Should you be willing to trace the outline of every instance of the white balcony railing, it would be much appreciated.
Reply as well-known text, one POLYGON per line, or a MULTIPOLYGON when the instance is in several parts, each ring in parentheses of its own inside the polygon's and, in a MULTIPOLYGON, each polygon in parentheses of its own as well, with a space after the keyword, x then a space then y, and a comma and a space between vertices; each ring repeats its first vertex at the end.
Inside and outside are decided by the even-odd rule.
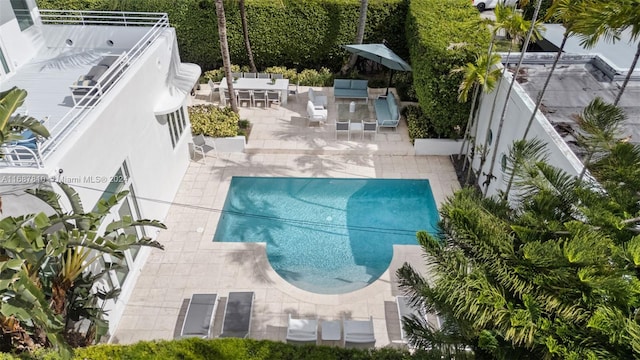
POLYGON ((61 119, 48 129, 52 136, 38 144, 39 148, 38 154, 30 164, 22 160, 19 164, 6 161, 2 165, 11 167, 18 166, 40 167, 46 159, 71 134, 73 129, 87 116, 94 107, 100 103, 101 99, 111 91, 128 71, 133 63, 142 56, 145 52, 164 31, 169 25, 167 13, 110 12, 63 11, 57 10, 41 10, 42 24, 47 25, 115 26, 126 26, 149 27, 149 29, 131 49, 119 55, 118 60, 113 63, 101 78, 103 81, 85 89, 86 94, 77 98, 74 107, 61 119))
POLYGON ((153 26, 164 20, 168 20, 166 13, 127 12, 101 11, 85 11, 63 10, 40 10, 41 20, 43 25, 78 25, 115 26, 153 26))

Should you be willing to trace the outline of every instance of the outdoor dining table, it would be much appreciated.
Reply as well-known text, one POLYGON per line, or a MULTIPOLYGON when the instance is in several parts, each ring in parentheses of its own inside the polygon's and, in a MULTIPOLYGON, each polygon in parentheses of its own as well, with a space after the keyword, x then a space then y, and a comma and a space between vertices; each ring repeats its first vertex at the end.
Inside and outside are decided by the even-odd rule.
MULTIPOLYGON (((289 80, 287 79, 277 79, 273 85, 271 79, 251 78, 238 78, 233 85, 234 90, 272 90, 281 91, 281 100, 282 104, 287 104, 289 80)), ((220 83, 221 92, 228 88, 226 78, 223 78, 220 83)))

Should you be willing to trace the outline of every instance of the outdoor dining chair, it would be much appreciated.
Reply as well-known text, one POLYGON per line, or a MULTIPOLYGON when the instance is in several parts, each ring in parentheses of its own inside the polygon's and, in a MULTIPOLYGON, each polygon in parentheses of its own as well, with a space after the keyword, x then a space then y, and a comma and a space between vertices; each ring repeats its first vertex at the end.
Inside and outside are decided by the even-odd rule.
POLYGON ((257 74, 255 73, 249 72, 245 72, 244 74, 243 72, 243 77, 246 78, 256 78, 257 74))
POLYGON ((266 90, 253 90, 253 96, 254 106, 258 106, 257 105, 258 102, 262 102, 264 107, 266 108, 267 106, 267 99, 266 90))
POLYGON ((208 84, 210 88, 210 102, 213 102, 213 95, 215 91, 219 88, 220 83, 218 82, 213 82, 211 79, 210 81, 209 79, 208 84))
POLYGON ((270 107, 271 104, 275 104, 280 105, 280 100, 281 92, 277 91, 267 91, 267 107, 270 107))
POLYGON ((297 100, 299 92, 299 81, 294 85, 290 85, 288 91, 288 95, 291 96, 295 96, 297 100))
POLYGON ((251 107, 253 106, 253 99, 252 92, 249 90, 238 90, 237 92, 238 106, 242 106, 243 101, 244 102, 248 103, 248 106, 251 107))
POLYGON ((271 73, 271 78, 274 79, 283 79, 283 74, 277 73, 273 73, 272 75, 271 73))
POLYGON ((365 134, 370 133, 368 134, 373 134, 373 139, 375 142, 377 135, 377 123, 374 119, 369 121, 363 121, 362 138, 364 139, 365 134))
POLYGON ((336 140, 338 140, 338 135, 340 132, 347 133, 348 139, 349 141, 350 139, 350 131, 349 120, 344 121, 340 121, 339 118, 336 122, 336 140))
POLYGON ((233 78, 235 79, 236 78, 240 78, 242 77, 242 73, 240 72, 233 72, 231 73, 233 78))
POLYGON ((201 134, 194 137, 193 138, 193 148, 194 158, 197 151, 201 153, 204 164, 206 164, 206 157, 204 149, 205 144, 206 144, 205 140, 204 135, 201 134))
POLYGON ((270 74, 268 73, 258 73, 257 76, 258 78, 263 79, 268 79, 270 78, 270 74))

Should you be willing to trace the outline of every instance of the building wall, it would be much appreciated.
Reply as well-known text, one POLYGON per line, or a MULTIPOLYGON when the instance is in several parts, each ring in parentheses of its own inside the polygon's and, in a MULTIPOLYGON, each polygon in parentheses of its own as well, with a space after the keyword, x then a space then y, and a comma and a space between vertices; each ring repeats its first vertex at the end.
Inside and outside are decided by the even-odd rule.
MULTIPOLYGON (((488 133, 487 126, 491 123, 490 128, 493 140, 485 163, 480 173, 478 183, 484 191, 483 183, 486 179, 485 174, 489 172, 491 157, 497 152, 493 173, 496 179, 492 180, 486 193, 490 196, 498 194, 499 190, 505 190, 508 180, 508 176, 504 175, 501 165, 502 154, 508 154, 508 148, 514 141, 522 139, 529 119, 535 106, 535 102, 531 99, 521 86, 516 82, 511 92, 501 136, 496 148, 500 120, 503 106, 510 81, 511 73, 507 72, 500 84, 492 93, 483 95, 481 102, 478 121, 478 143, 483 143, 488 133), (492 122, 489 122, 492 104, 495 96, 498 96, 492 122)), ((573 175, 578 175, 582 168, 581 162, 555 130, 544 115, 538 112, 527 137, 528 139, 538 138, 544 141, 547 145, 548 158, 551 165, 560 168, 573 175)), ((479 157, 475 156, 473 167, 476 172, 480 164, 479 157)))
MULTIPOLYGON (((37 26, 32 26, 24 31, 21 31, 9 0, 0 1, 0 43, 9 66, 12 71, 35 56, 39 48, 42 44, 42 34, 37 26)), ((37 25, 38 23, 37 10, 34 0, 28 0, 27 3, 32 11, 32 18, 37 25)))
MULTIPOLYGON (((147 50, 146 54, 133 65, 122 79, 74 132, 47 160, 46 166, 50 169, 63 169, 61 178, 80 182, 75 186, 87 210, 94 206, 108 185, 108 181, 99 180, 93 183, 84 181, 88 176, 94 179, 110 179, 126 159, 138 201, 142 218, 164 220, 189 163, 189 145, 191 134, 188 122, 176 147, 172 147, 168 125, 155 116, 154 109, 162 92, 166 92, 172 40, 176 33, 171 29, 147 50)), ((110 311, 109 318, 111 331, 115 330, 121 314, 133 288, 137 277, 151 250, 143 249, 132 267, 116 304, 110 311)), ((147 235, 156 236, 155 229, 149 229, 147 235)), ((187 116, 186 104, 182 105, 187 116)))

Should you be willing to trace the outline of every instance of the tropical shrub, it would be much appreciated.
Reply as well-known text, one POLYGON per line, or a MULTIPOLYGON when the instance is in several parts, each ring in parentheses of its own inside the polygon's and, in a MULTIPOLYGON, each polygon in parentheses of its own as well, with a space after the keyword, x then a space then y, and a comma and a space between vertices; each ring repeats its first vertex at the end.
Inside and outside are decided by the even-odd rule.
POLYGON ((189 107, 189 114, 193 136, 202 134, 206 136, 217 137, 233 137, 238 135, 239 127, 239 115, 229 107, 220 108, 213 105, 197 105, 189 107))
POLYGON ((437 135, 456 139, 462 135, 459 129, 464 128, 470 109, 470 103, 457 103, 458 87, 462 79, 462 73, 451 73, 452 70, 472 61, 477 55, 485 53, 490 41, 490 36, 477 11, 468 0, 453 0, 449 1, 431 0, 411 0, 407 17, 406 34, 413 72, 413 84, 419 103, 426 116, 430 120, 437 135))
MULTIPOLYGON (((246 0, 245 5, 252 50, 258 69, 279 65, 296 68, 318 69, 323 66, 337 71, 349 55, 340 45, 353 43, 358 22, 360 0, 302 0, 294 1, 246 0)), ((132 11, 167 12, 172 26, 175 27, 182 60, 198 64, 204 69, 218 68, 222 64, 218 41, 217 18, 213 1, 203 0, 147 0, 125 1, 101 0, 82 1, 72 0, 38 0, 38 6, 42 9, 121 10, 132 11)), ((403 32, 407 6, 404 0, 369 1, 365 34, 366 42, 380 43, 384 38, 399 56, 406 58, 408 53, 403 32)), ((248 64, 237 1, 224 1, 230 55, 233 62, 244 65, 248 64)))
POLYGON ((145 226, 166 228, 162 223, 150 220, 138 220, 128 216, 112 221, 102 232, 97 231, 102 223, 120 201, 127 196, 128 191, 123 191, 99 200, 93 211, 85 211, 78 195, 73 188, 63 183, 58 183, 71 209, 61 205, 60 196, 52 190, 44 188, 30 189, 26 191, 50 206, 53 214, 49 216, 43 212, 15 217, 9 216, 0 220, 0 268, 3 280, 0 284, 0 326, 1 332, 0 351, 28 352, 44 347, 53 348, 65 355, 70 355, 69 346, 84 346, 92 344, 107 332, 109 326, 104 318, 106 312, 99 301, 111 299, 119 294, 119 289, 105 289, 102 280, 109 270, 118 268, 118 264, 109 264, 93 269, 90 265, 107 253, 115 258, 123 258, 127 250, 134 246, 150 246, 162 249, 163 245, 145 236, 140 238, 131 228, 145 226))
MULTIPOLYGON (((283 77, 290 80, 290 84, 294 84, 298 83, 303 86, 332 86, 333 82, 333 75, 328 68, 322 68, 318 71, 313 69, 306 69, 299 73, 298 73, 296 69, 289 69, 285 67, 270 67, 265 70, 266 73, 277 74, 282 74, 283 77)), ((206 71, 203 76, 205 81, 210 80, 217 82, 221 81, 225 75, 223 67, 215 70, 206 71)), ((232 65, 232 72, 248 72, 248 67, 244 66, 232 65)))
POLYGON ((420 106, 414 105, 408 105, 401 110, 401 113, 405 118, 407 122, 409 136, 412 142, 416 139, 430 138, 437 137, 434 132, 431 123, 427 117, 423 112, 420 106))

